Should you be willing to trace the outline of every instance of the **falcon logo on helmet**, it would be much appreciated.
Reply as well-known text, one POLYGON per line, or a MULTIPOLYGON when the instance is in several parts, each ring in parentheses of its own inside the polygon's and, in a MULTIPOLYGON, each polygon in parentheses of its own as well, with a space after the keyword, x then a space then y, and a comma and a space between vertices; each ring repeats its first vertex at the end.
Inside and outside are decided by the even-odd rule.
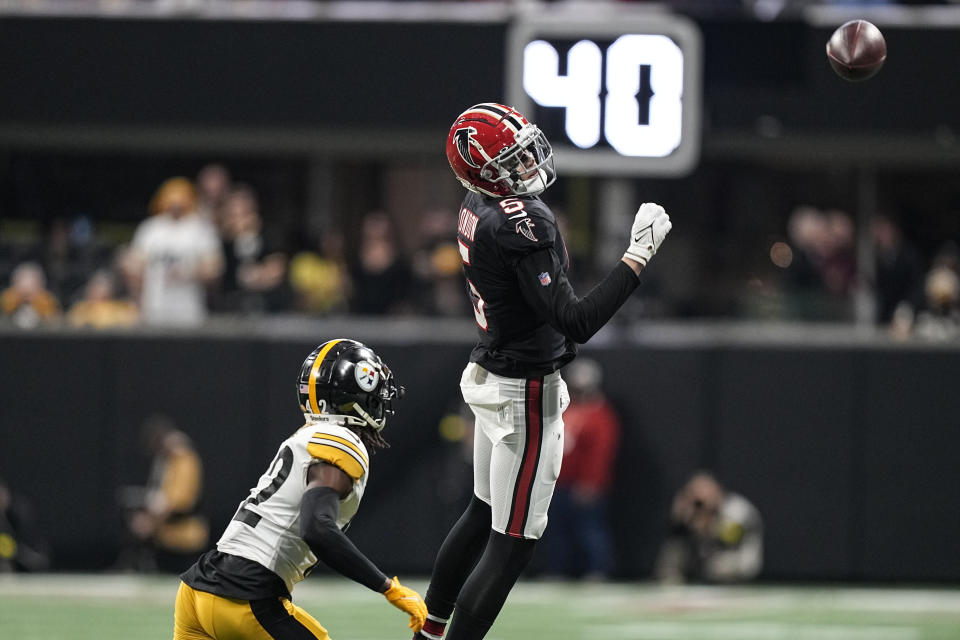
POLYGON ((469 190, 495 197, 539 194, 552 184, 556 178, 552 148, 543 133, 513 108, 497 103, 480 103, 459 115, 448 133, 446 148, 448 161, 459 181, 469 190))
POLYGON ((475 162, 470 153, 471 141, 471 137, 478 132, 475 127, 470 126, 458 128, 453 134, 460 157, 469 165, 476 168, 480 168, 480 165, 475 162))

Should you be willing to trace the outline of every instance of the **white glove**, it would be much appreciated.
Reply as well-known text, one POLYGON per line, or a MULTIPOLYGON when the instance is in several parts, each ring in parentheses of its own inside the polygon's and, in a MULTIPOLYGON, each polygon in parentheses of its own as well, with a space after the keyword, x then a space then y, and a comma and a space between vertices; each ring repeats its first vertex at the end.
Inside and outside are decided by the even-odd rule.
POLYGON ((654 203, 643 203, 638 210, 631 230, 630 243, 624 257, 637 261, 645 266, 657 251, 672 227, 670 219, 662 206, 654 203))

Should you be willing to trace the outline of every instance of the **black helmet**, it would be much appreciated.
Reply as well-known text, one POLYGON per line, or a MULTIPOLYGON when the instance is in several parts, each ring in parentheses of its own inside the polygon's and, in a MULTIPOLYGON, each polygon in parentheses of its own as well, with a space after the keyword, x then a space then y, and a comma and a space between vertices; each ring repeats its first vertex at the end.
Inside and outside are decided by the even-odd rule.
POLYGON ((343 415, 353 424, 370 426, 379 432, 385 425, 387 415, 393 415, 392 401, 403 396, 404 388, 396 385, 391 370, 372 349, 361 343, 350 339, 337 339, 323 343, 312 351, 303 362, 297 381, 298 400, 302 411, 306 414, 328 414, 343 415))

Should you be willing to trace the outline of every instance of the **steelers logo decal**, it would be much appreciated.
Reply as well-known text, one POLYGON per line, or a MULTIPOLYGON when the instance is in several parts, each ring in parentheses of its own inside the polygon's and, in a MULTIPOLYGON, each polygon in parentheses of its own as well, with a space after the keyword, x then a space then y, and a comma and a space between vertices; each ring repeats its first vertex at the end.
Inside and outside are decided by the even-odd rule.
POLYGON ((361 389, 367 392, 373 391, 376 387, 380 378, 379 372, 373 364, 367 361, 361 361, 355 365, 354 370, 355 376, 358 384, 361 389))

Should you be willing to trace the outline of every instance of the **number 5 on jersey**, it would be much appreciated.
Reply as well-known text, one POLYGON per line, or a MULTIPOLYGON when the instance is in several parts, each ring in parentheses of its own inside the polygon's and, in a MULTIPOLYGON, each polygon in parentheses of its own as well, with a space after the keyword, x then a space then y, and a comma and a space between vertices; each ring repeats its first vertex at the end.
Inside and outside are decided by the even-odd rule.
POLYGON ((474 284, 471 280, 467 279, 467 283, 469 288, 469 294, 472 303, 476 321, 479 326, 482 330, 487 331, 488 327, 488 321, 485 315, 485 302, 474 284))

